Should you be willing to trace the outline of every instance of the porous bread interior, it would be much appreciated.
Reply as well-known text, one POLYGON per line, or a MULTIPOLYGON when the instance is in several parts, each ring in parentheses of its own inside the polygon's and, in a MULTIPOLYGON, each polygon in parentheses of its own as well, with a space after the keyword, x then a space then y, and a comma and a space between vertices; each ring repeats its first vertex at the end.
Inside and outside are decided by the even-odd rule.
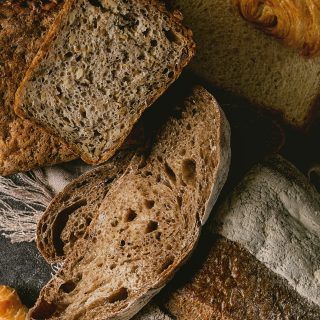
POLYGON ((122 174, 126 168, 134 152, 125 152, 123 151, 111 159, 104 165, 81 176, 68 185, 58 196, 56 196, 40 219, 37 226, 37 245, 44 258, 50 263, 63 261, 68 254, 72 251, 74 246, 78 239, 82 238, 98 210, 102 201, 109 190, 114 180, 122 174))
POLYGON ((196 0, 192 1, 180 0, 174 0, 178 7, 183 13, 185 24, 190 27, 193 31, 197 47, 197 53, 190 66, 195 73, 210 82, 245 98, 258 105, 281 112, 286 120, 295 126, 301 127, 305 126, 312 109, 320 92, 320 58, 307 59, 298 54, 295 50, 286 47, 274 38, 257 29, 241 17, 236 6, 232 5, 231 0, 196 0))
POLYGON ((148 107, 177 76, 192 54, 189 52, 191 41, 179 21, 163 9, 159 9, 159 4, 155 2, 114 0, 110 1, 104 0, 95 3, 83 0, 76 1, 64 19, 55 39, 24 89, 24 95, 22 108, 26 117, 33 118, 40 124, 56 134, 75 147, 84 160, 91 163, 98 163, 107 160, 128 134, 144 109, 148 107))
POLYGON ((136 159, 131 165, 131 169, 114 183, 101 205, 99 212, 92 224, 87 239, 78 242, 72 255, 67 259, 61 272, 42 290, 40 298, 31 314, 35 318, 44 318, 43 310, 47 310, 46 318, 57 319, 97 319, 102 316, 109 319, 129 319, 170 279, 177 268, 190 254, 197 241, 200 230, 200 220, 205 211, 205 203, 211 195, 211 189, 215 181, 220 160, 220 132, 223 115, 212 97, 202 89, 198 89, 184 102, 185 106, 176 110, 175 117, 170 118, 161 132, 148 157, 142 161, 136 159))

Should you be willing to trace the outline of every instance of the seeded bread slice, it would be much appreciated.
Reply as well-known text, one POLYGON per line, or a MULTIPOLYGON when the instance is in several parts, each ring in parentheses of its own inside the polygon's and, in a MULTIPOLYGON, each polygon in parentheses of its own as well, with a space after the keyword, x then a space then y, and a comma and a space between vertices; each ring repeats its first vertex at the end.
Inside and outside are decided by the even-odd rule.
POLYGON ((39 166, 48 165, 68 161, 77 157, 68 146, 59 139, 50 135, 30 121, 22 119, 16 116, 13 110, 14 95, 29 66, 36 54, 46 33, 49 29, 53 21, 61 8, 61 1, 45 1, 35 0, 27 2, 21 0, 17 1, 8 1, 0 2, 0 175, 9 175, 18 172, 27 171, 39 166))
POLYGON ((107 163, 81 176, 70 183, 61 193, 56 196, 40 219, 37 228, 37 245, 43 257, 50 263, 62 262, 68 254, 71 253, 75 244, 78 239, 83 237, 90 224, 99 208, 102 201, 108 192, 114 180, 118 178, 125 170, 133 153, 127 152, 122 152, 108 161, 107 163))
POLYGON ((196 245, 201 229, 211 210, 226 179, 230 161, 230 145, 229 126, 222 111, 212 96, 202 88, 197 87, 181 106, 177 107, 160 132, 149 154, 143 157, 138 156, 134 158, 124 174, 114 182, 102 203, 84 238, 79 240, 65 261, 62 270, 42 290, 36 305, 29 313, 32 319, 129 319, 136 313, 171 279, 175 272, 188 258, 196 245))
POLYGON ((82 0, 78 1, 67 0, 61 13, 56 20, 45 41, 17 92, 15 110, 18 115, 31 119, 70 144, 85 162, 95 164, 102 163, 109 159, 120 146, 144 110, 154 102, 180 74, 194 54, 194 44, 191 31, 181 26, 181 14, 168 12, 158 1, 111 0, 94 1, 82 0))

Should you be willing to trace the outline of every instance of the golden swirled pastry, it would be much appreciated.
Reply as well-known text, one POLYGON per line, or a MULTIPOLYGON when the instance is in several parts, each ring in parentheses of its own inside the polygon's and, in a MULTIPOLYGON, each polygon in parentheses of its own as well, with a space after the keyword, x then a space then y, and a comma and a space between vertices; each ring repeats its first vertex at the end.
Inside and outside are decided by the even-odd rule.
POLYGON ((21 302, 15 290, 9 287, 2 285, 0 285, 0 320, 25 320, 28 310, 21 302))
POLYGON ((320 0, 232 0, 238 7, 241 15, 248 21, 254 24, 265 32, 281 40, 288 46, 294 48, 299 51, 302 55, 310 57, 315 56, 320 54, 320 0))

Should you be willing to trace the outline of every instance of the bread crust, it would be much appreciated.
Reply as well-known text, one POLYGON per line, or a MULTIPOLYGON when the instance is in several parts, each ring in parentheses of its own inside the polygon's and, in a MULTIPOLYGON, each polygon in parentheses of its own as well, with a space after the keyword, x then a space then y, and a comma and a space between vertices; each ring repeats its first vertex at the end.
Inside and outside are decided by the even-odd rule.
MULTIPOLYGON (((85 153, 75 144, 69 141, 68 144, 73 151, 80 156, 82 160, 89 164, 100 164, 105 162, 112 157, 123 143, 134 126, 145 110, 149 107, 166 91, 167 87, 175 81, 180 75, 183 69, 189 62, 195 53, 195 44, 192 38, 192 31, 189 29, 182 26, 180 30, 182 34, 188 41, 188 53, 180 63, 172 78, 168 83, 168 85, 159 89, 155 95, 149 97, 145 105, 138 110, 130 123, 129 128, 108 151, 98 158, 94 159, 89 153, 85 153)), ((27 71, 25 76, 16 92, 14 107, 15 113, 22 118, 28 118, 26 111, 22 107, 25 88, 28 82, 29 82, 38 66, 44 58, 58 32, 64 18, 67 16, 73 5, 77 5, 74 0, 66 0, 61 11, 57 17, 43 42, 42 45, 27 71)), ((177 10, 170 12, 167 10, 164 4, 157 0, 152 0, 151 4, 161 11, 169 15, 173 23, 177 23, 181 24, 182 16, 177 10)), ((49 133, 55 135, 57 134, 47 126, 35 118, 33 117, 29 119, 36 123, 49 133)), ((150 1, 143 0, 139 0, 141 3, 150 5, 150 1)))
POLYGON ((3 63, 0 68, 0 175, 7 175, 23 171, 27 171, 35 167, 73 160, 76 156, 61 140, 47 134, 44 130, 27 120, 22 120, 15 115, 13 109, 14 94, 30 62, 35 55, 41 43, 43 36, 60 8, 60 3, 49 2, 44 6, 41 1, 26 2, 22 5, 22 1, 8 1, 0 3, 0 23, 1 27, 0 38, 0 58, 3 63))
POLYGON ((190 281, 164 298, 163 304, 177 319, 184 320, 192 319, 223 320, 228 319, 237 320, 248 319, 252 320, 259 319, 263 320, 278 319, 300 319, 317 320, 320 315, 320 307, 310 303, 290 287, 286 281, 274 273, 260 262, 242 246, 223 237, 207 238, 206 243, 211 243, 211 249, 204 263, 190 281))

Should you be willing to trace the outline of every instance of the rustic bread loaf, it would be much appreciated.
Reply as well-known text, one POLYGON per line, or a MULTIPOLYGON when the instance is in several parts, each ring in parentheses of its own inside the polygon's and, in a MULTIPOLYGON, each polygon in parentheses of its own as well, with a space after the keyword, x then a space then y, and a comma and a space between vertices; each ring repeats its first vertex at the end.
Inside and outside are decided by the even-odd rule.
POLYGON ((109 1, 67 0, 60 14, 53 25, 44 43, 17 92, 15 110, 19 115, 31 119, 63 139, 74 148, 84 161, 97 164, 107 161, 121 145, 144 110, 156 100, 180 74, 194 54, 194 44, 191 31, 181 25, 181 15, 177 12, 168 12, 162 4, 157 1, 133 1, 115 0, 109 1))
POLYGON ((300 172, 280 156, 274 156, 255 166, 220 206, 210 222, 210 230, 217 236, 205 263, 190 282, 172 294, 166 304, 169 310, 179 319, 320 319, 320 283, 319 279, 320 261, 319 253, 320 247, 320 195, 300 172))
MULTIPOLYGON (((183 13, 186 25, 192 28, 197 46, 197 53, 191 65, 192 70, 199 76, 216 85, 246 98, 255 104, 282 113, 284 119, 294 126, 305 127, 311 119, 313 110, 319 106, 318 102, 320 90, 320 56, 308 59, 301 56, 299 52, 285 46, 272 36, 265 34, 243 19, 234 0, 174 0, 174 2, 183 13)), ((292 6, 288 9, 283 3, 300 3, 299 10, 304 10, 303 4, 307 0, 297 1, 250 1, 246 8, 253 3, 260 4, 256 13, 258 17, 265 5, 273 19, 273 29, 289 26, 293 22, 298 22, 298 27, 302 30, 310 29, 310 25, 304 26, 306 19, 301 20, 290 17, 298 10, 292 6)), ((312 27, 319 28, 316 22, 312 27)), ((312 16, 308 20, 312 25, 312 16)), ((319 37, 314 37, 318 43, 319 37)), ((317 12, 315 7, 312 11, 317 12)))
POLYGON ((166 308, 179 320, 199 319, 214 320, 244 320, 302 319, 314 320, 319 319, 320 308, 304 299, 280 277, 274 273, 252 255, 242 246, 223 237, 219 237, 212 242, 212 247, 204 264, 196 274, 187 284, 173 292, 167 299, 165 303, 166 308))
POLYGON ((48 134, 29 121, 18 118, 14 113, 13 108, 14 94, 27 69, 38 50, 44 35, 61 8, 61 3, 47 1, 46 3, 36 0, 31 2, 19 1, 10 1, 0 2, 0 115, 0 175, 7 175, 18 172, 27 171, 35 167, 67 161, 75 158, 75 154, 60 140, 48 134))
POLYGON ((173 110, 172 115, 161 130, 149 153, 144 156, 137 156, 132 160, 125 173, 112 184, 89 228, 83 238, 78 240, 72 251, 67 257, 60 272, 42 289, 39 299, 29 315, 34 319, 128 319, 140 310, 172 277, 175 272, 189 257, 197 241, 201 228, 208 216, 226 179, 230 160, 229 127, 223 113, 212 96, 201 87, 197 87, 184 103, 173 110))

